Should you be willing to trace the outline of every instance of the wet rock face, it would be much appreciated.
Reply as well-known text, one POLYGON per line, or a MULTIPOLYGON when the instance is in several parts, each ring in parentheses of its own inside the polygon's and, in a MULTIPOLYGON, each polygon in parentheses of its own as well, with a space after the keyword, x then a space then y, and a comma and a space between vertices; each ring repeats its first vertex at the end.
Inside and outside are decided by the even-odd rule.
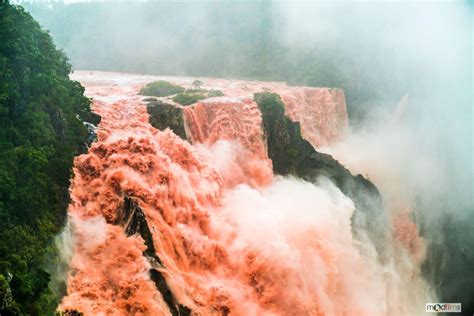
POLYGON ((169 104, 159 101, 151 100, 147 105, 147 111, 150 116, 149 120, 151 125, 159 130, 163 130, 169 127, 175 134, 179 136, 183 139, 186 139, 186 136, 183 118, 182 110, 174 105, 169 104))
POLYGON ((145 256, 152 257, 156 256, 157 262, 160 266, 162 263, 156 255, 156 252, 152 241, 152 237, 151 232, 148 226, 145 216, 143 212, 136 201, 129 197, 125 197, 124 202, 122 207, 117 214, 116 224, 121 225, 125 231, 127 236, 131 236, 137 234, 141 236, 144 240, 145 244, 147 248, 144 252, 145 256))
POLYGON ((141 236, 144 241, 147 248, 143 253, 147 258, 151 264, 150 277, 155 284, 157 288, 162 295, 164 300, 168 306, 171 315, 176 316, 186 316, 191 314, 191 310, 185 306, 177 303, 160 269, 164 269, 163 263, 156 253, 153 243, 153 237, 149 227, 144 213, 135 199, 129 197, 125 197, 123 205, 117 214, 116 224, 123 227, 127 236, 131 236, 137 234, 141 236))
POLYGON ((358 212, 354 212, 353 224, 360 227, 366 227, 370 225, 374 234, 373 238, 380 238, 383 234, 387 219, 384 214, 380 193, 373 183, 366 179, 361 175, 354 176, 332 156, 316 151, 312 145, 302 137, 300 124, 292 121, 285 114, 284 104, 276 93, 257 93, 254 97, 261 111, 267 144, 268 156, 273 161, 273 169, 276 174, 285 175, 292 175, 313 182, 320 176, 324 176, 330 179, 347 195, 352 199, 358 212))
POLYGON ((57 313, 57 316, 84 316, 84 314, 83 313, 76 310, 65 310, 65 311, 57 313))
POLYGON ((97 126, 93 124, 88 122, 84 122, 85 127, 86 125, 87 131, 87 136, 86 141, 87 147, 89 147, 91 146, 93 142, 97 141, 97 126))

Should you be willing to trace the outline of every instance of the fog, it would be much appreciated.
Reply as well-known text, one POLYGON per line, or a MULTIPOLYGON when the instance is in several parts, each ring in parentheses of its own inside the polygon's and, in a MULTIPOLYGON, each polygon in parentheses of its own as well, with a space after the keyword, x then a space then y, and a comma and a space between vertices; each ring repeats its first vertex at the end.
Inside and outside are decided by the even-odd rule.
POLYGON ((327 3, 258 1, 254 2, 174 2, 160 1, 142 3, 22 3, 43 26, 50 31, 55 41, 69 56, 74 69, 111 71, 168 75, 191 75, 285 81, 297 85, 340 87, 345 90, 352 131, 346 140, 323 150, 332 154, 354 173, 365 174, 381 189, 385 204, 391 212, 398 212, 401 204, 407 205, 427 244, 427 259, 423 267, 426 278, 432 283, 441 301, 462 302, 467 309, 473 305, 474 264, 473 115, 472 51, 473 47, 473 5, 466 1, 434 2, 344 2, 327 3))

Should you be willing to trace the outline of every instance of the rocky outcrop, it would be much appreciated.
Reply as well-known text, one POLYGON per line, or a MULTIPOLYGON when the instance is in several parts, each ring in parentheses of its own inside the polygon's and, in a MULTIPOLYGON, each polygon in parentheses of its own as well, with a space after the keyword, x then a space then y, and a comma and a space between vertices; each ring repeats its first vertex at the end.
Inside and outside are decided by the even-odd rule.
POLYGON ((83 313, 76 310, 67 310, 63 311, 58 311, 56 314, 56 316, 84 316, 84 314, 83 313))
POLYGON ((183 118, 182 110, 174 105, 168 104, 161 101, 152 101, 147 103, 147 111, 149 115, 149 120, 151 125, 156 128, 160 130, 164 130, 166 128, 170 128, 175 134, 179 136, 183 139, 186 139, 186 136, 183 118))
POLYGON ((153 237, 148 225, 146 217, 142 210, 135 199, 126 196, 122 207, 117 213, 116 224, 123 226, 127 236, 132 236, 137 234, 145 241, 146 249, 143 253, 149 261, 151 265, 150 273, 150 277, 158 289, 167 305, 172 316, 187 316, 191 314, 191 310, 185 306, 178 303, 173 296, 169 288, 163 275, 159 269, 164 269, 163 263, 157 255, 153 242, 153 237))
POLYGON ((91 123, 87 122, 83 122, 87 129, 87 137, 86 142, 88 149, 92 144, 93 142, 97 141, 97 126, 91 123))
POLYGON ((271 93, 259 93, 254 96, 262 115, 268 152, 268 157, 272 160, 274 173, 282 175, 292 175, 313 182, 320 176, 324 176, 330 179, 348 196, 352 199, 357 210, 353 218, 353 225, 360 227, 371 227, 370 231, 374 232, 374 240, 383 236, 383 229, 387 220, 384 215, 380 193, 374 184, 359 174, 354 176, 332 156, 318 152, 309 142, 302 137, 300 124, 289 119, 285 114, 285 107, 279 95, 271 93))

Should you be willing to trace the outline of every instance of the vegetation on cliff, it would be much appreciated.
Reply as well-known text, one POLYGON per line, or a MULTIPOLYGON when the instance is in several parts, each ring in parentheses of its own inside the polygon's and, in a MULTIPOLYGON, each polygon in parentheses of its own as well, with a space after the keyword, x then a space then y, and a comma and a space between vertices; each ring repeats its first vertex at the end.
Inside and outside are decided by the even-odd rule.
POLYGON ((166 81, 160 80, 161 81, 157 81, 151 82, 147 84, 140 90, 140 94, 148 96, 164 97, 180 93, 184 91, 185 90, 182 86, 176 85, 166 81))
POLYGON ((179 136, 183 139, 186 139, 183 116, 181 109, 173 105, 169 104, 159 101, 152 101, 147 104, 147 111, 150 115, 149 120, 151 125, 156 129, 163 130, 169 127, 175 134, 179 136))
MULTIPOLYGON (((213 89, 209 90, 203 89, 201 87, 203 83, 198 80, 193 81, 193 89, 186 89, 180 86, 163 80, 148 83, 141 89, 139 93, 146 96, 163 97, 173 96, 172 101, 181 105, 190 105, 202 100, 213 97, 217 97, 225 95, 222 91, 213 89)), ((142 101, 148 102, 156 100, 152 98, 147 98, 142 101)), ((151 105, 154 108, 158 107, 161 103, 156 103, 151 105)), ((163 111, 168 111, 170 107, 165 105, 166 109, 163 111)))
POLYGON ((0 4, 0 214, 0 311, 1 315, 14 314, 42 315, 54 312, 55 298, 48 289, 50 275, 44 270, 46 259, 55 260, 55 251, 51 244, 53 236, 58 233, 64 222, 68 200, 68 188, 74 156, 84 150, 88 131, 82 121, 97 123, 99 119, 90 113, 90 102, 83 94, 84 89, 79 83, 68 79, 71 68, 64 53, 56 49, 50 36, 23 8, 7 4, 0 4))
POLYGON ((224 95, 223 91, 213 89, 209 90, 197 88, 193 89, 188 89, 174 96, 172 100, 177 103, 183 105, 190 105, 202 100, 213 97, 219 97, 224 95))
POLYGON ((174 96, 172 100, 177 103, 183 105, 190 105, 207 98, 207 95, 200 91, 195 91, 190 89, 183 92, 174 96))

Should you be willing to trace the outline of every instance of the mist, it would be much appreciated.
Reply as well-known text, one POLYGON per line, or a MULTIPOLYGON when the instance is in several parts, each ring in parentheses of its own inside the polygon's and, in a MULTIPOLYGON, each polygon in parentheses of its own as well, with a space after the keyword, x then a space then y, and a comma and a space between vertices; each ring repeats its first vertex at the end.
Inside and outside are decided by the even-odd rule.
MULTIPOLYGON (((393 111, 401 98, 408 93, 410 99, 402 120, 416 127, 423 136, 421 146, 430 146, 443 156, 458 160, 462 157, 463 166, 472 165, 472 5, 467 2, 424 2, 411 4, 403 2, 372 2, 303 3, 262 1, 250 2, 159 2, 121 3, 25 3, 26 7, 53 36, 56 42, 69 56, 74 69, 111 71, 168 75, 211 76, 285 81, 299 85, 340 87, 345 91, 351 123, 355 127, 365 124, 365 119, 375 111, 393 111)), ((457 172, 464 177, 473 175, 463 167, 457 172)))
MULTIPOLYGON (((473 5, 467 1, 406 3, 402 2, 348 2, 322 3, 257 1, 253 2, 174 2, 161 1, 133 3, 27 3, 23 4, 41 24, 50 31, 55 41, 67 53, 74 70, 96 70, 160 75, 201 76, 282 81, 297 85, 339 87, 345 90, 351 128, 346 139, 320 150, 331 154, 353 173, 366 175, 381 191, 385 205, 393 218, 402 213, 413 219, 425 241, 427 250, 423 273, 441 301, 462 301, 466 310, 473 307, 474 226, 473 105, 472 51, 473 47, 473 5)), ((241 188, 228 198, 257 199, 249 188, 241 188)), ((236 223, 251 230, 252 225, 236 223)), ((286 180, 281 180, 276 186, 284 186, 286 180)))

